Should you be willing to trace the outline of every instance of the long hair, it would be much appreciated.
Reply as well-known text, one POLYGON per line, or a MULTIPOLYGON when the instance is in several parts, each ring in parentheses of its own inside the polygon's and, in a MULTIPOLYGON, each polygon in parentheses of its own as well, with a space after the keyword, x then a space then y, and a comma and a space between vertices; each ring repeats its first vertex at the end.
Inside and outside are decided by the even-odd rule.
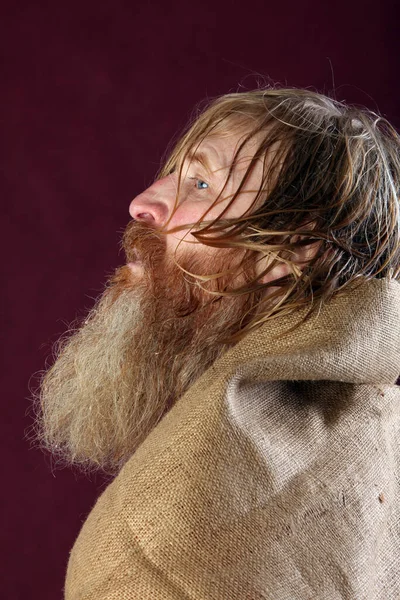
MULTIPOLYGON (((244 132, 227 177, 229 179, 240 151, 251 140, 257 140, 258 146, 240 185, 228 202, 231 206, 258 160, 262 159, 264 167, 262 179, 251 209, 238 219, 223 218, 227 208, 214 220, 206 221, 206 212, 200 221, 192 225, 191 233, 200 243, 217 248, 241 248, 244 254, 243 266, 251 256, 257 261, 269 257, 268 267, 238 288, 209 291, 215 296, 249 294, 252 308, 237 326, 236 342, 248 331, 269 319, 305 308, 304 320, 334 295, 344 293, 349 286, 373 278, 400 278, 400 221, 399 202, 400 180, 400 137, 387 120, 375 113, 339 102, 309 90, 268 88, 260 90, 228 94, 216 99, 198 115, 172 150, 158 176, 163 177, 174 171, 179 173, 178 200, 183 163, 206 137, 228 135, 236 131, 244 132), (319 241, 318 250, 301 270, 291 259, 296 249, 319 241), (291 274, 271 282, 262 284, 260 278, 282 262, 290 267, 291 274), (279 292, 266 293, 271 286, 279 286, 279 292)), ((215 280, 215 274, 203 277, 192 274, 198 285, 206 286, 207 280, 215 280)), ((225 186, 213 205, 224 195, 225 186)))

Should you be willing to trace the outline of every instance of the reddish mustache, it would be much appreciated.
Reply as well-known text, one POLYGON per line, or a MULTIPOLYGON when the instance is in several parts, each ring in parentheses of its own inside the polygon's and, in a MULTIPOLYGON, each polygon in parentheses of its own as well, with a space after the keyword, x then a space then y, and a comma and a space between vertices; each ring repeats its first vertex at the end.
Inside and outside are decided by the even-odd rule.
POLYGON ((122 246, 126 256, 127 262, 133 262, 138 260, 142 262, 150 261, 156 257, 164 256, 166 247, 165 238, 154 229, 143 223, 133 220, 128 223, 124 232, 122 240, 122 246))

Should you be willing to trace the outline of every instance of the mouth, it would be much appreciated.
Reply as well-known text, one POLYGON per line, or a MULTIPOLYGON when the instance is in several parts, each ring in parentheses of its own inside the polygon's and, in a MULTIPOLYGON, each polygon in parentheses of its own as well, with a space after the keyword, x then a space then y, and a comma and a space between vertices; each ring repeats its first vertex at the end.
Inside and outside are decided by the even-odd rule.
POLYGON ((134 261, 132 262, 128 262, 127 265, 130 269, 131 271, 136 272, 139 270, 143 270, 143 266, 141 262, 139 261, 134 261))
POLYGON ((143 265, 137 250, 133 249, 130 257, 131 259, 127 264, 131 271, 136 272, 143 269, 143 265))

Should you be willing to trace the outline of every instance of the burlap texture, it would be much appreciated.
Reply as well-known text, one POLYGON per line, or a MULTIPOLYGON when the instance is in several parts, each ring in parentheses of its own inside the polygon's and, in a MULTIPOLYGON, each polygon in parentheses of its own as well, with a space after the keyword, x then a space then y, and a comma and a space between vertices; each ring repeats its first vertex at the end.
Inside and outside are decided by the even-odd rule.
POLYGON ((163 418, 95 504, 73 548, 67 571, 66 600, 309 600, 399 600, 400 596, 400 389, 394 385, 400 370, 400 282, 385 280, 367 281, 344 297, 335 298, 301 328, 275 341, 271 337, 292 325, 299 316, 276 319, 246 337, 214 364, 163 418))

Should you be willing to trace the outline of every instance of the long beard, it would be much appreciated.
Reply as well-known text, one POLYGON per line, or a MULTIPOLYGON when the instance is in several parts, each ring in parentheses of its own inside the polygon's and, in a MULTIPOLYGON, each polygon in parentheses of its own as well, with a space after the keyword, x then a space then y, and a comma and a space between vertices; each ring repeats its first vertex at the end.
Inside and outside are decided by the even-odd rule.
MULTIPOLYGON (((238 322, 250 311, 249 298, 243 296, 229 297, 211 295, 199 287, 195 280, 183 272, 166 256, 164 241, 153 231, 132 221, 124 234, 124 246, 128 261, 139 253, 143 262, 143 271, 136 276, 127 265, 119 268, 102 295, 80 328, 60 342, 56 361, 44 376, 37 397, 36 438, 61 464, 76 464, 87 470, 101 469, 109 473, 117 472, 162 418, 186 391, 232 344, 223 341, 227 334, 235 332, 238 322)), ((218 251, 218 258, 191 252, 179 263, 188 271, 201 274, 221 271, 238 266, 238 253, 234 250, 218 251)), ((208 290, 219 291, 226 288, 226 281, 223 277, 208 284, 208 290)))

